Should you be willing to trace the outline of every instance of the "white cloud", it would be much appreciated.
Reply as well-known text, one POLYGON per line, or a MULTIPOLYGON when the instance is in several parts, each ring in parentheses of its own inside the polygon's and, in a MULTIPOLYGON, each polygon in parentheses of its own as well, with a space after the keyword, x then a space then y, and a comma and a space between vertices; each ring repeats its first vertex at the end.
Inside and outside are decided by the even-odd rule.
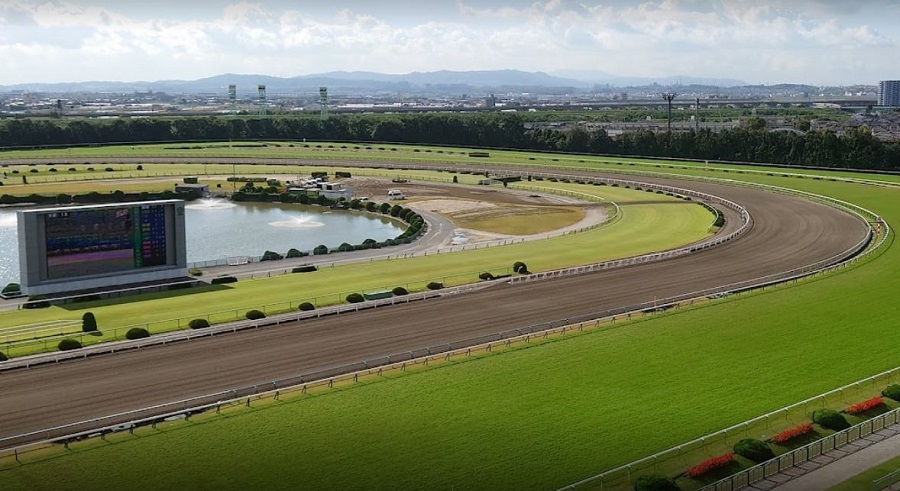
POLYGON ((801 0, 790 4, 773 0, 645 0, 638 2, 603 0, 524 0, 520 1, 452 0, 455 10, 429 18, 420 10, 414 22, 399 9, 377 9, 344 0, 329 4, 291 3, 286 7, 266 0, 236 2, 187 19, 171 18, 175 2, 164 7, 170 17, 153 16, 150 6, 137 13, 100 0, 70 0, 66 2, 0 0, 0 52, 11 63, 0 75, 0 84, 25 81, 94 79, 99 77, 126 79, 193 78, 220 73, 255 71, 288 75, 334 70, 370 70, 396 73, 445 69, 493 69, 512 68, 530 70, 591 69, 626 75, 691 75, 739 78, 754 82, 777 82, 789 79, 816 83, 865 82, 889 69, 878 59, 898 43, 900 15, 877 7, 889 7, 889 0, 852 3, 827 0, 801 0), (814 60, 844 61, 859 69, 849 72, 814 60), (34 57, 58 62, 55 72, 39 66, 34 57))

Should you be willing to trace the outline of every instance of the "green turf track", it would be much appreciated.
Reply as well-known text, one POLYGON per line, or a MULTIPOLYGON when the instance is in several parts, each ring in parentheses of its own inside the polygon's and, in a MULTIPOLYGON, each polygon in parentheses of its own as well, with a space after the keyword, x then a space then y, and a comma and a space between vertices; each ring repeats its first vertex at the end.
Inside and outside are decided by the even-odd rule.
MULTIPOLYGON (((548 489, 558 487, 830 389, 899 365, 895 347, 900 345, 896 292, 900 284, 900 252, 895 246, 866 263, 840 273, 762 293, 737 297, 701 307, 484 358, 255 410, 201 424, 194 423, 114 444, 97 443, 91 448, 0 473, 0 485, 10 488, 48 488, 203 487, 246 488, 307 486, 311 488, 391 489, 408 488, 548 489)), ((826 194, 872 209, 894 225, 900 223, 900 189, 761 175, 768 182, 826 194)))

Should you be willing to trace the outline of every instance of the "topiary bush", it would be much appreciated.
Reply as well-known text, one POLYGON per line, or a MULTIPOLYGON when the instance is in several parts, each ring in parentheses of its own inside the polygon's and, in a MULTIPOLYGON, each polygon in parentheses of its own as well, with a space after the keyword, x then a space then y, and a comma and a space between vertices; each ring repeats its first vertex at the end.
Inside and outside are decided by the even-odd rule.
POLYGON ((71 338, 63 338, 58 344, 58 350, 62 351, 66 351, 71 350, 82 348, 82 344, 78 340, 71 338))
POLYGON ((82 317, 82 332, 96 332, 98 329, 97 323, 94 314, 91 312, 85 312, 82 317))
POLYGON ((312 303, 308 302, 304 302, 299 305, 299 310, 304 311, 310 311, 315 310, 315 306, 312 303))
POLYGON ((15 295, 21 293, 21 288, 20 284, 16 283, 9 283, 5 286, 4 286, 1 293, 7 295, 15 295))
POLYGON ((0 352, 0 362, 9 360, 6 354, 2 352, 0 352))
POLYGON ((134 340, 139 339, 150 337, 150 333, 144 328, 136 327, 128 330, 125 335, 126 339, 130 340, 134 340))
POLYGON ((844 416, 835 410, 829 409, 820 409, 813 412, 812 417, 813 422, 825 428, 838 431, 848 428, 851 426, 844 416))
POLYGON ((284 256, 274 251, 266 250, 260 259, 260 261, 269 261, 280 260, 284 258, 284 256))
POLYGON ((494 277, 491 273, 487 272, 483 272, 479 274, 479 279, 487 281, 488 280, 492 280, 495 278, 494 277))
POLYGON ((401 296, 409 294, 408 293, 408 291, 403 287, 398 286, 398 287, 393 288, 392 291, 393 295, 397 296, 401 296))
POLYGON ((324 255, 329 253, 329 250, 327 246, 323 245, 319 245, 313 249, 313 254, 316 255, 324 255))
POLYGON ((307 253, 305 252, 300 251, 296 248, 292 248, 287 252, 286 257, 289 258, 294 258, 303 257, 307 255, 307 253))
POLYGON ((352 251, 354 250, 354 246, 346 242, 343 242, 337 249, 341 252, 347 252, 352 251))
POLYGON ((742 456, 756 462, 763 462, 775 457, 774 453, 770 447, 764 442, 756 439, 749 438, 738 441, 733 448, 734 453, 742 456))
POLYGON ((236 277, 232 276, 220 276, 212 279, 210 283, 214 285, 217 284, 222 284, 233 283, 238 281, 236 277))
POLYGON ((896 401, 900 401, 900 384, 895 384, 889 386, 882 391, 882 396, 892 399, 896 401))
POLYGON ((635 491, 680 491, 678 486, 669 478, 661 474, 646 474, 638 477, 635 481, 633 487, 635 491))
POLYGON ((313 272, 317 271, 317 266, 313 265, 304 265, 292 268, 292 273, 296 273, 313 272))
POLYGON ((211 326, 207 319, 199 318, 197 319, 192 319, 189 323, 189 327, 192 329, 198 329, 207 328, 211 326))
POLYGON ((346 301, 349 303, 359 303, 365 301, 364 296, 358 293, 352 293, 348 295, 347 294, 346 301))
POLYGON ((262 319, 266 317, 265 313, 259 310, 254 309, 247 312, 246 311, 245 317, 250 320, 255 320, 262 319))
POLYGON ((443 288, 444 287, 443 283, 439 282, 429 282, 426 286, 427 289, 432 290, 438 290, 443 288))
POLYGON ((515 273, 520 274, 529 274, 529 272, 525 263, 520 261, 518 261, 514 263, 512 268, 515 273))

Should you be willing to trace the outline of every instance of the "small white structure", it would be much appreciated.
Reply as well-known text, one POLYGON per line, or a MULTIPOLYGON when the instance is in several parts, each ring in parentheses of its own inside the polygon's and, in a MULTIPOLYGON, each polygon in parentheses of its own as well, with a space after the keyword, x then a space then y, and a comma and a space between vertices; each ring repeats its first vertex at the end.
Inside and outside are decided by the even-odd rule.
POLYGON ((340 183, 335 183, 322 182, 318 183, 319 193, 329 199, 334 200, 338 200, 342 198, 349 200, 352 196, 352 190, 346 188, 340 183))

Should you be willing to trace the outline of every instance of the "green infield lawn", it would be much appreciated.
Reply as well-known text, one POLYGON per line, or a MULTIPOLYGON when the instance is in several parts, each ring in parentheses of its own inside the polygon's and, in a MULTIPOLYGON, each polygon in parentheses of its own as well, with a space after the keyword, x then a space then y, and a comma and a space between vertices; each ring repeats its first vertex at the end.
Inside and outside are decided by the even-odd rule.
MULTIPOLYGON (((825 391, 897 366, 896 346, 900 345, 896 291, 900 286, 900 252, 894 246, 858 267, 773 290, 734 297, 697 307, 484 357, 237 413, 121 439, 116 443, 97 443, 49 459, 0 472, 0 485, 12 489, 305 487, 319 489, 408 489, 412 488, 543 489, 556 488, 825 391)), ((760 180, 826 194, 872 209, 892 224, 900 224, 900 189, 762 175, 760 180)))

